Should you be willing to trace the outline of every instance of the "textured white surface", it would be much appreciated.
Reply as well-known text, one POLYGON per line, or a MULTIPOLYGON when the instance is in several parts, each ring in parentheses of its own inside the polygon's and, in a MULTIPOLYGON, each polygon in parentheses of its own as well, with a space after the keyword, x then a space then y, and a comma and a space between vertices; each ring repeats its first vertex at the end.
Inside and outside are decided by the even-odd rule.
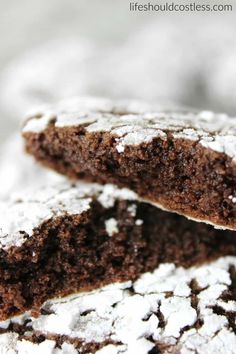
MULTIPOLYGON (((6 67, 1 76, 0 104, 8 115, 19 121, 25 111, 37 104, 48 103, 73 95, 87 94, 106 95, 113 97, 134 97, 149 99, 179 100, 184 98, 188 92, 189 84, 194 83, 192 79, 199 64, 197 59, 191 51, 188 52, 188 60, 185 59, 187 51, 183 50, 190 42, 182 48, 177 43, 175 26, 170 22, 166 23, 160 19, 160 24, 157 29, 154 25, 144 27, 134 38, 130 38, 119 45, 114 46, 114 44, 106 45, 100 44, 95 46, 91 41, 73 36, 68 37, 64 36, 56 40, 46 41, 43 45, 33 48, 11 61, 6 67), (142 57, 138 52, 142 49, 142 57), (184 64, 186 70, 181 70, 184 64), (169 60, 165 60, 168 54, 169 60)), ((179 31, 177 37, 181 38, 181 31, 179 31)), ((184 45, 184 39, 180 42, 184 45)))
MULTIPOLYGON (((52 183, 45 187, 37 188, 31 188, 14 194, 10 200, 6 201, 0 201, 0 212, 1 216, 0 229, 0 248, 6 249, 12 246, 20 247, 27 238, 32 236, 35 227, 39 227, 42 223, 59 216, 68 215, 78 215, 88 210, 93 197, 94 197, 106 208, 112 207, 116 199, 120 198, 133 200, 137 198, 136 194, 126 189, 119 189, 112 185, 107 185, 103 187, 96 184, 91 184, 79 183, 73 185, 66 181, 56 184, 52 183)), ((117 229, 113 219, 113 224, 107 227, 109 234, 117 229)))
MULTIPOLYGON (((124 44, 115 48, 110 55, 104 55, 100 79, 105 87, 104 94, 116 97, 132 97, 153 100, 164 98, 199 108, 205 107, 209 109, 224 111, 231 114, 235 114, 235 94, 236 89, 235 72, 235 55, 236 40, 234 34, 236 29, 235 10, 230 13, 204 13, 204 16, 194 13, 178 17, 179 13, 173 13, 151 20, 149 16, 146 25, 140 26, 138 30, 131 32, 124 44)), ((99 93, 99 86, 94 91, 99 93)))
POLYGON ((63 98, 67 94, 85 94, 108 95, 114 97, 129 97, 159 100, 162 96, 170 100, 180 100, 185 104, 217 110, 226 111, 233 105, 234 109, 229 112, 233 114, 235 110, 234 96, 235 86, 234 56, 235 50, 235 11, 227 13, 201 13, 192 12, 185 15, 178 13, 167 14, 151 12, 146 16, 131 14, 127 9, 127 0, 121 0, 115 6, 111 6, 109 1, 95 1, 104 18, 96 16, 97 12, 92 10, 95 4, 89 4, 82 0, 77 3, 70 0, 70 5, 64 0, 57 7, 56 14, 54 10, 54 0, 48 4, 45 0, 35 7, 28 0, 13 9, 2 0, 3 6, 2 12, 7 13, 7 20, 1 23, 2 33, 9 33, 11 40, 7 37, 1 41, 1 62, 7 64, 6 73, 1 79, 3 86, 0 92, 2 108, 17 120, 21 120, 21 114, 29 107, 37 103, 52 101, 63 98), (97 50, 92 47, 91 60, 88 48, 83 40, 75 38, 78 33, 88 37, 90 42, 96 42, 97 50), (68 55, 68 38, 75 39, 74 52, 76 56, 68 55), (114 16, 122 19, 122 24, 113 21, 114 16), (89 57, 84 66, 83 53, 89 57), (217 90, 226 92, 222 95, 217 95, 217 90), (37 18, 37 24, 29 19, 37 18), (53 37, 60 39, 54 44, 53 37), (29 71, 33 74, 29 80, 29 71))
MULTIPOLYGON (((236 102, 236 98, 235 94, 236 90, 236 73, 235 69, 236 51, 236 39, 234 35, 236 29, 235 12, 234 10, 231 16, 221 17, 219 20, 220 25, 217 25, 214 21, 214 15, 209 19, 205 27, 205 31, 200 31, 199 41, 197 45, 202 48, 202 53, 204 57, 202 63, 205 57, 205 64, 201 70, 201 75, 203 82, 202 89, 208 106, 214 105, 215 109, 226 111, 230 114, 235 114, 236 102)), ((231 5, 235 6, 233 1, 231 5)))
POLYGON ((109 132, 116 136, 116 148, 119 153, 123 153, 126 146, 134 145, 138 145, 142 143, 149 142, 156 137, 163 139, 167 139, 167 133, 171 132, 175 138, 180 138, 198 141, 202 146, 227 155, 236 161, 236 119, 231 118, 224 114, 216 114, 207 111, 197 112, 175 111, 172 109, 168 110, 162 107, 158 111, 158 107, 154 108, 156 111, 149 111, 143 103, 137 104, 126 102, 113 101, 102 99, 94 98, 81 98, 69 100, 58 103, 58 105, 45 107, 32 113, 32 118, 26 122, 22 132, 33 132, 37 133, 45 130, 50 122, 55 121, 55 127, 62 128, 68 126, 75 126, 86 124, 86 130, 89 132, 99 132, 97 131, 109 132))
MULTIPOLYGON (((162 264, 154 272, 145 274, 136 281, 110 285, 95 291, 67 297, 57 300, 48 301, 42 306, 43 314, 36 318, 31 317, 29 313, 12 319, 11 321, 21 324, 25 323, 28 328, 27 335, 30 339, 31 334, 36 330, 46 336, 54 334, 67 336, 71 338, 78 338, 87 343, 94 341, 100 343, 107 339, 113 340, 114 344, 106 346, 96 353, 103 354, 133 353, 146 354, 153 347, 155 342, 163 343, 169 346, 177 346, 182 354, 204 353, 235 354, 236 336, 229 324, 227 316, 230 311, 235 312, 236 301, 231 301, 228 309, 228 301, 220 297, 224 291, 228 289, 232 282, 229 271, 230 266, 236 267, 236 257, 223 257, 212 263, 187 269, 170 264, 162 264), (193 280, 198 284, 199 291, 195 296, 191 287, 193 280), (226 311, 224 315, 218 315, 214 309, 215 304, 226 311), (196 308, 192 304, 192 295, 196 298, 196 308), (160 324, 160 319, 165 322, 160 324)), ((0 335, 0 349, 4 346, 14 351, 16 347, 21 349, 20 354, 33 345, 28 342, 20 340, 15 333, 0 335)), ((41 346, 45 348, 45 353, 55 353, 55 341, 44 341, 35 350, 41 346)), ((5 328, 9 325, 10 321, 0 322, 0 327, 5 328)))
POLYGON ((39 344, 35 344, 27 340, 22 339, 24 340, 18 341, 18 334, 13 333, 0 334, 0 354, 33 354, 31 353, 38 354, 76 354, 78 353, 74 346, 68 343, 63 343, 60 349, 55 347, 55 341, 51 340, 46 340, 39 344))
MULTIPOLYGON (((101 63, 100 78, 103 82, 105 93, 118 97, 133 97, 157 100, 161 98, 183 102, 196 92, 196 83, 195 76, 199 69, 199 61, 196 52, 196 44, 194 40, 197 35, 196 30, 187 17, 187 16, 177 25, 175 18, 168 16, 163 17, 159 16, 158 20, 151 20, 129 35, 125 43, 121 46, 116 47, 101 63), (191 27, 191 37, 187 27, 191 27)), ((201 30, 198 25, 197 32, 201 30)))
POLYGON ((21 121, 25 112, 36 105, 53 102, 56 100, 77 94, 83 94, 88 91, 89 79, 87 64, 94 54, 95 46, 88 40, 69 36, 49 41, 28 51, 19 58, 17 58, 10 63, 2 74, 0 88, 1 89, 0 100, 1 105, 11 117, 18 121, 21 121), (11 103, 13 98, 14 104, 11 103))
POLYGON ((236 98, 235 94, 236 86, 236 77, 235 66, 236 56, 235 45, 234 50, 231 48, 227 48, 227 50, 222 52, 219 56, 216 57, 212 66, 210 70, 211 75, 208 74, 208 79, 206 87, 208 96, 210 100, 216 100, 216 102, 222 102, 222 106, 223 105, 233 112, 235 112, 236 104, 236 98))

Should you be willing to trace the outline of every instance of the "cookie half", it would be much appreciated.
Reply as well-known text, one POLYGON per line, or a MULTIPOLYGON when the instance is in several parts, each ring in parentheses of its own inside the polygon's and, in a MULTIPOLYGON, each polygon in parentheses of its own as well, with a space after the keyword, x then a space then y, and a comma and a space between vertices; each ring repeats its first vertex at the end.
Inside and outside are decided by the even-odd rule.
POLYGON ((136 279, 142 273, 153 270, 157 265, 163 262, 172 262, 186 266, 197 263, 201 263, 222 254, 236 254, 236 238, 233 231, 216 230, 208 225, 192 222, 176 214, 167 213, 149 204, 139 201, 136 194, 126 189, 119 189, 111 185, 102 186, 95 184, 78 184, 74 185, 66 182, 53 186, 42 187, 36 190, 20 193, 9 201, 0 202, 0 213, 1 217, 0 230, 0 320, 32 308, 36 310, 44 301, 52 297, 62 296, 80 291, 87 291, 110 283, 136 279))
POLYGON ((0 353, 13 353, 24 354, 28 353, 67 354, 89 354, 115 354, 192 353, 224 353, 231 354, 235 353, 236 341, 235 315, 236 311, 235 290, 235 277, 236 257, 221 257, 214 262, 199 266, 195 266, 188 269, 177 267, 172 263, 163 263, 151 273, 145 273, 136 280, 113 284, 94 291, 45 302, 41 308, 36 319, 30 312, 0 323, 0 353))
POLYGON ((164 209, 176 212, 195 220, 212 224, 218 227, 236 229, 236 120, 225 115, 208 112, 192 112, 160 109, 157 113, 140 110, 128 103, 124 104, 91 98, 84 101, 80 99, 71 101, 62 102, 53 107, 46 107, 36 112, 26 123, 23 130, 27 151, 35 156, 42 163, 72 178, 84 178, 104 183, 113 183, 123 187, 127 187, 134 191, 142 198, 164 209))

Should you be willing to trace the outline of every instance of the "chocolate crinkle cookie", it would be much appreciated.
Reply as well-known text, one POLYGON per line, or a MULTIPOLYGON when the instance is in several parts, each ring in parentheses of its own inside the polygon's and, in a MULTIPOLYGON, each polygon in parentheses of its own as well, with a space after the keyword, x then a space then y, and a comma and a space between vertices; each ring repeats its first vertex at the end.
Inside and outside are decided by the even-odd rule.
POLYGON ((127 189, 120 189, 110 184, 103 186, 95 184, 61 182, 56 185, 43 187, 19 193, 9 200, 0 202, 0 212, 1 216, 0 227, 0 319, 2 320, 21 313, 29 309, 36 313, 44 301, 56 297, 64 296, 81 291, 89 291, 111 283, 137 279, 142 273, 154 270, 159 264, 169 262, 186 267, 196 264, 200 264, 223 255, 234 255, 236 251, 236 238, 232 230, 217 230, 203 223, 196 223, 176 214, 163 211, 150 204, 140 201, 135 193, 127 189))
POLYGON ((137 193, 140 198, 165 210, 176 212, 194 220, 209 223, 219 228, 236 229, 236 120, 225 115, 205 111, 199 112, 169 108, 150 109, 127 102, 114 102, 104 99, 88 98, 62 102, 57 105, 44 107, 32 113, 25 124, 23 131, 27 151, 43 164, 74 179, 82 178, 102 183, 112 183, 122 187, 126 187, 137 193))
POLYGON ((133 281, 111 284, 88 293, 76 294, 62 298, 45 301, 36 318, 29 312, 0 323, 0 346, 5 349, 2 353, 22 354, 29 353, 64 354, 135 354, 168 354, 172 353, 193 354, 197 353, 202 354, 211 353, 234 354, 236 346, 235 323, 236 304, 235 299, 235 275, 236 257, 221 257, 215 261, 199 266, 194 266, 190 268, 177 267, 172 263, 163 263, 152 272, 145 273, 133 281))

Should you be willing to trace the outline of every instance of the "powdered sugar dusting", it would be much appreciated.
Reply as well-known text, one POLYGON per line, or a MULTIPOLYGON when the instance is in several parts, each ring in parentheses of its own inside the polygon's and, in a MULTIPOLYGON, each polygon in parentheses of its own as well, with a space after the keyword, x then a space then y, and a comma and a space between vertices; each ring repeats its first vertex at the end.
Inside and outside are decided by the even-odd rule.
POLYGON ((236 203, 236 197, 231 195, 228 197, 233 203, 236 203))
POLYGON ((108 234, 110 237, 117 233, 118 233, 119 229, 118 228, 118 224, 116 219, 112 218, 111 218, 107 220, 106 219, 105 224, 106 230, 108 234))
POLYGON ((116 148, 119 153, 123 153, 126 146, 137 145, 150 142, 153 138, 158 137, 166 140, 168 132, 172 133, 175 138, 187 139, 199 142, 202 146, 227 155, 236 161, 236 120, 224 114, 216 114, 212 112, 205 111, 199 112, 189 112, 182 110, 160 107, 151 107, 146 104, 123 101, 119 102, 95 98, 82 98, 64 101, 53 107, 45 107, 31 114, 31 118, 25 125, 23 132, 39 132, 44 130, 53 119, 56 127, 61 128, 68 126, 86 125, 87 132, 109 132, 116 137, 116 148))
MULTIPOLYGON (((98 350, 96 354, 107 354, 134 353, 147 354, 158 343, 162 343, 167 349, 162 352, 167 353, 171 349, 180 348, 179 353, 229 353, 233 354, 236 346, 236 336, 229 321, 230 315, 235 311, 236 301, 226 299, 223 295, 224 291, 229 289, 232 282, 229 269, 236 266, 236 257, 223 257, 211 263, 186 269, 170 264, 162 264, 153 272, 142 275, 137 281, 111 285, 89 293, 77 294, 60 299, 47 301, 42 308, 42 313, 38 318, 34 318, 27 314, 18 318, 13 318, 10 322, 25 323, 27 327, 28 342, 20 339, 16 333, 9 333, 0 335, 0 344, 12 349, 20 348, 19 354, 24 354, 25 347, 33 348, 30 339, 35 331, 44 335, 46 340, 39 345, 47 347, 48 353, 54 354, 55 342, 47 340, 48 335, 64 335, 70 338, 76 338, 88 343, 92 342, 102 343, 107 340, 111 340, 113 344, 108 344, 98 350), (216 305, 224 310, 222 316, 214 309, 216 305), (192 288, 193 281, 198 285, 198 293, 194 292, 192 288)), ((10 321, 0 322, 0 328, 7 328, 10 321)), ((77 353, 75 346, 69 353, 77 353)), ((65 338, 64 348, 67 342, 65 338)))
POLYGON ((5 333, 0 335, 0 350, 1 354, 33 354, 31 353, 38 354, 77 354, 77 351, 73 345, 68 343, 63 343, 61 348, 57 348, 55 340, 46 340, 40 343, 33 343, 26 339, 18 340, 19 336, 15 333, 9 332, 11 333, 5 333))
POLYGON ((136 194, 125 189, 120 189, 112 185, 107 185, 103 188, 97 184, 78 183, 73 185, 68 182, 62 182, 55 185, 50 185, 36 189, 31 189, 22 193, 15 194, 10 201, 0 201, 0 208, 1 217, 0 230, 0 248, 7 250, 10 246, 20 247, 34 232, 34 228, 38 227, 44 222, 57 217, 65 215, 78 215, 88 210, 94 197, 106 208, 112 207, 117 199, 122 198, 126 200, 128 199, 132 200, 136 199, 136 194))

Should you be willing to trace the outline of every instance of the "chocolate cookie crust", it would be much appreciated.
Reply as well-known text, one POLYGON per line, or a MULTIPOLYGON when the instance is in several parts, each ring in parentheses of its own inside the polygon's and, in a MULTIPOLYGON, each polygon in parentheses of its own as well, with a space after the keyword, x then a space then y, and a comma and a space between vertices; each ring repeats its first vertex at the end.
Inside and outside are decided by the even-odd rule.
POLYGON ((47 299, 96 288, 110 283, 136 279, 141 273, 152 270, 159 264, 163 262, 170 262, 187 267, 196 263, 202 263, 219 255, 236 254, 236 239, 232 231, 216 230, 208 225, 192 222, 176 214, 166 213, 151 205, 139 201, 134 193, 125 189, 121 190, 111 185, 101 186, 94 184, 84 184, 72 185, 68 183, 64 183, 55 187, 48 187, 17 198, 10 202, 0 203, 1 218, 0 249, 0 319, 7 318, 31 308, 35 310, 47 299))
POLYGON ((210 112, 191 113, 179 112, 136 113, 128 108, 122 110, 114 104, 94 105, 80 108, 81 103, 67 102, 54 107, 43 109, 33 116, 26 124, 23 131, 27 151, 35 156, 38 161, 72 178, 83 178, 104 183, 112 183, 132 189, 142 198, 153 203, 166 210, 173 211, 199 221, 210 223, 218 227, 236 229, 236 121, 224 115, 217 115, 210 112))

